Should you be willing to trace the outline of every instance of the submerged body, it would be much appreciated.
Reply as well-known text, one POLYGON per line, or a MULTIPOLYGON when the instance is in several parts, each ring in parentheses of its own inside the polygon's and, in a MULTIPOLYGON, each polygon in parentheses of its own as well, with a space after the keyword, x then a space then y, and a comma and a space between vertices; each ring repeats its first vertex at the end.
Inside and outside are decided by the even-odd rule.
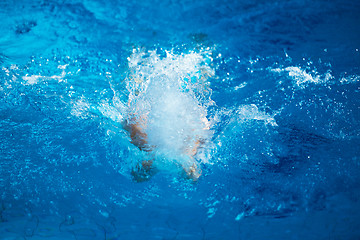
POLYGON ((127 79, 127 88, 129 92, 124 128, 130 133, 131 142, 141 150, 147 153, 145 159, 138 163, 133 172, 134 177, 142 176, 146 179, 153 174, 155 169, 163 169, 173 171, 174 167, 179 168, 190 178, 196 180, 201 174, 200 163, 206 163, 208 159, 205 152, 211 141, 212 133, 210 129, 210 123, 207 118, 207 107, 212 104, 210 97, 211 90, 205 81, 214 74, 213 70, 208 66, 203 56, 194 52, 183 55, 177 55, 166 52, 167 57, 162 58, 155 52, 151 51, 147 53, 134 50, 133 55, 128 59, 131 73, 127 79))
POLYGON ((158 124, 153 124, 154 118, 150 112, 146 115, 142 115, 138 117, 133 117, 127 120, 125 124, 125 129, 130 133, 131 143, 138 147, 141 150, 153 155, 150 160, 144 160, 134 169, 132 173, 136 181, 142 181, 147 179, 155 172, 153 164, 154 162, 156 152, 166 152, 172 154, 172 158, 177 158, 176 164, 180 166, 185 172, 187 177, 195 181, 201 176, 201 170, 195 159, 197 154, 206 140, 205 134, 198 134, 201 132, 205 132, 209 131, 209 122, 205 116, 198 116, 182 115, 187 113, 185 112, 179 112, 179 109, 173 108, 170 112, 163 111, 167 109, 161 109, 163 114, 171 118, 159 120, 158 124), (182 126, 184 122, 192 120, 187 129, 182 126), (201 129, 194 129, 195 125, 200 125, 201 129), (176 116, 172 116, 171 112, 172 112, 177 112, 176 116))

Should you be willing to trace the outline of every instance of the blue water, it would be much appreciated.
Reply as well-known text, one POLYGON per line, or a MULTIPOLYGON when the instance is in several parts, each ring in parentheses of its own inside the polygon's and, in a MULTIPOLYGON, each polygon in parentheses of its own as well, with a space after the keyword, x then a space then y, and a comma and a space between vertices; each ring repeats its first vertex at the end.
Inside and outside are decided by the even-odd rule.
MULTIPOLYGON (((120 1, 110 0, 6 1, 0 2, 0 221, 0 239, 287 239, 360 239, 360 233, 360 4, 355 1, 296 0, 284 1, 220 1, 216 0, 182 1, 120 1), (137 183, 130 172, 147 155, 131 143, 131 138, 121 125, 130 98, 147 85, 134 89, 131 84, 147 80, 157 83, 166 80, 180 85, 190 104, 198 104, 211 124, 203 155, 196 158, 203 173, 196 182, 187 179, 177 167, 166 165, 166 157, 159 161, 158 172, 147 181, 137 183)), ((161 83, 151 96, 169 91, 161 83)), ((170 116, 166 112, 160 112, 159 123, 170 116)), ((175 121, 168 129, 176 130, 179 124, 175 121)))

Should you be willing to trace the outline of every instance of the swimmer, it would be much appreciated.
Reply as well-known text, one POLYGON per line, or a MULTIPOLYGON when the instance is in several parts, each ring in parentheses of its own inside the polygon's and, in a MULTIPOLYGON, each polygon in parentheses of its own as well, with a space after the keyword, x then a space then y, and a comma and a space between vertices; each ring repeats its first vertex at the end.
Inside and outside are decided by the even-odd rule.
MULTIPOLYGON (((151 153, 154 150, 155 146, 150 146, 148 142, 148 137, 145 130, 147 125, 147 119, 144 115, 138 118, 134 118, 134 117, 124 123, 124 129, 128 131, 130 135, 131 143, 138 147, 140 150, 151 153)), ((200 137, 196 137, 191 144, 183 149, 183 154, 190 158, 193 163, 190 167, 182 166, 187 178, 188 178, 196 182, 201 175, 201 170, 195 163, 194 157, 198 152, 204 142, 200 137)), ((140 165, 139 163, 136 167, 132 172, 134 179, 138 182, 147 181, 156 171, 153 166, 154 159, 150 160, 143 160, 140 165)), ((207 129, 209 124, 207 119, 204 118, 202 119, 207 129)))
POLYGON ((206 162, 207 149, 211 144, 212 131, 210 129, 210 124, 207 118, 207 107, 213 103, 210 98, 211 90, 206 80, 214 75, 214 71, 209 67, 207 62, 211 57, 207 58, 194 52, 177 55, 166 50, 166 56, 161 57, 154 51, 145 52, 139 49, 134 49, 133 54, 128 58, 130 71, 126 81, 126 87, 129 92, 126 117, 123 123, 124 129, 128 131, 132 143, 145 153, 145 160, 137 164, 132 173, 136 181, 144 181, 149 179, 157 170, 162 168, 166 169, 173 164, 181 169, 186 177, 195 181, 202 175, 198 162, 206 162))

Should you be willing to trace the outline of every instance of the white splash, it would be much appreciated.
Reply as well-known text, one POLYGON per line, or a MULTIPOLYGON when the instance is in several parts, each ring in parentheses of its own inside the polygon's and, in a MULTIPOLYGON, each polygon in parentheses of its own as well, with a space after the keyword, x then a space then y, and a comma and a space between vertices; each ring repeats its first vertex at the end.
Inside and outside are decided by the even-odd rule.
POLYGON ((31 85, 39 83, 39 81, 44 80, 55 80, 59 82, 62 82, 64 77, 66 76, 66 71, 65 71, 68 64, 64 65, 60 65, 59 64, 58 69, 62 69, 62 73, 59 75, 46 76, 38 75, 30 75, 30 76, 27 74, 21 78, 29 85, 31 85))
POLYGON ((360 82, 360 76, 354 75, 350 75, 352 76, 343 77, 340 79, 340 83, 343 84, 350 84, 360 82))
POLYGON ((274 117, 276 115, 270 115, 264 112, 259 110, 257 106, 254 104, 250 104, 248 105, 243 105, 238 108, 236 112, 236 116, 238 120, 243 120, 241 121, 248 120, 255 120, 264 122, 264 124, 268 125, 268 124, 274 127, 278 126, 274 117))
POLYGON ((89 103, 86 101, 84 97, 82 97, 82 98, 78 100, 72 105, 71 114, 74 116, 82 118, 86 117, 89 112, 91 107, 89 103))
MULTIPOLYGON (((155 151, 169 161, 181 161, 181 165, 191 165, 190 161, 194 161, 189 158, 187 152, 194 147, 195 142, 200 139, 202 143, 201 150, 207 149, 210 145, 211 138, 212 134, 210 122, 207 118, 207 107, 213 104, 210 98, 211 90, 207 78, 214 76, 214 70, 208 65, 212 60, 210 51, 196 52, 190 52, 186 54, 176 54, 166 50, 166 56, 162 57, 154 51, 147 52, 135 49, 132 55, 128 58, 130 73, 127 79, 127 88, 129 91, 129 96, 127 114, 127 119, 130 123, 136 119, 143 119, 143 130, 146 132, 148 144, 154 147, 155 151)), ((208 158, 204 151, 198 151, 196 158, 203 162, 207 162, 208 158)))
POLYGON ((297 86, 301 88, 305 88, 308 84, 323 84, 334 78, 329 70, 324 76, 322 76, 315 71, 313 71, 309 73, 305 70, 299 67, 291 66, 289 66, 291 67, 270 69, 270 71, 279 73, 283 72, 287 72, 289 77, 294 80, 294 82, 297 86))
POLYGON ((117 102, 115 106, 115 104, 111 104, 105 101, 102 101, 99 105, 97 109, 100 111, 103 116, 108 118, 115 122, 121 123, 124 119, 124 117, 121 113, 125 112, 126 106, 121 102, 117 102))

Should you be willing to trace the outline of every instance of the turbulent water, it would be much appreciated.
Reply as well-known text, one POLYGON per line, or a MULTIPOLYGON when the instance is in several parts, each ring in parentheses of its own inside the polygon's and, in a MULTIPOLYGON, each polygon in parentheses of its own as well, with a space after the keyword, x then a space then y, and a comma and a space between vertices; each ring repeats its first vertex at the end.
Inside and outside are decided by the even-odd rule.
POLYGON ((51 1, 14 1, 0 3, 0 182, 0 239, 358 239, 360 223, 360 95, 360 5, 354 1, 206 1, 51 1), (133 142, 123 123, 132 119, 146 118, 146 132, 151 151, 142 151, 133 142), (155 173, 147 181, 137 182, 132 173, 143 160, 154 160, 155 173), (189 180, 183 172, 194 163, 202 174, 197 181, 189 180), (189 154, 197 140, 202 143, 195 154, 189 154))

